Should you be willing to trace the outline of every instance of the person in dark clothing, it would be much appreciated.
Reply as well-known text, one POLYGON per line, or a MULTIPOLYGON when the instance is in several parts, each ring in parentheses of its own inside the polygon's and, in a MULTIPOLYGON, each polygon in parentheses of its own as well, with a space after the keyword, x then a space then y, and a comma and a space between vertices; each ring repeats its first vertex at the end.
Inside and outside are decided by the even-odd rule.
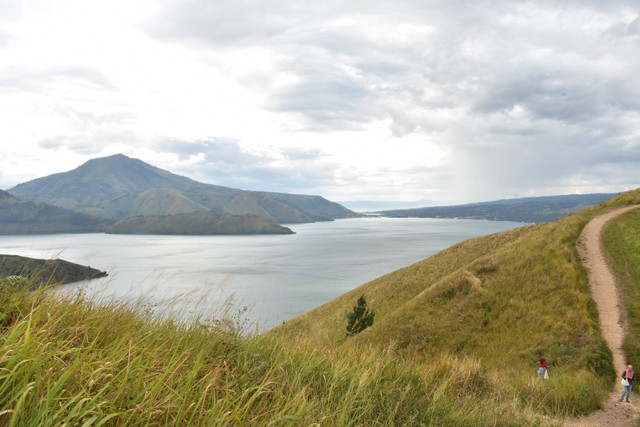
POLYGON ((635 374, 632 365, 628 365, 626 369, 622 373, 623 383, 623 387, 622 394, 620 398, 620 402, 621 401, 626 398, 626 402, 631 402, 629 400, 634 380, 635 380, 635 374))

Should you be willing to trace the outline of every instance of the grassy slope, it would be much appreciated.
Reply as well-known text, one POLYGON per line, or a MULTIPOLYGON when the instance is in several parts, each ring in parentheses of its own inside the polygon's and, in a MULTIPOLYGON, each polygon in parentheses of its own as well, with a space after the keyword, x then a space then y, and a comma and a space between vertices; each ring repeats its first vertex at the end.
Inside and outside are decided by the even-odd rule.
MULTIPOLYGON (((584 406, 576 411, 589 411, 607 393, 613 371, 610 354, 599 333, 596 309, 590 296, 586 274, 581 265, 575 246, 580 231, 589 219, 613 206, 640 202, 640 191, 633 191, 553 223, 530 226, 464 242, 423 261, 365 284, 317 309, 290 321, 270 332, 294 346, 330 349, 354 349, 362 346, 382 349, 393 348, 395 352, 425 363, 438 358, 444 353, 479 358, 483 366, 505 379, 517 390, 527 387, 525 379, 533 375, 537 355, 544 355, 551 362, 550 373, 584 391, 584 406), (376 313, 374 326, 354 338, 347 339, 345 335, 345 316, 362 293, 376 313)), ((544 405, 564 406, 556 397, 544 405)))
POLYGON ((134 425, 454 425, 467 426, 536 425, 540 419, 536 414, 573 414, 594 411, 608 392, 612 377, 610 354, 603 348, 584 272, 575 252, 575 241, 584 223, 611 205, 640 202, 638 190, 556 223, 527 227, 464 242, 422 262, 380 278, 308 314, 258 337, 239 336, 233 319, 183 325, 170 321, 155 321, 126 307, 97 306, 81 298, 63 300, 51 293, 23 291, 0 285, 0 425, 134 425), (344 339, 345 315, 363 292, 377 314, 375 326, 348 340, 344 339), (551 362, 551 380, 541 384, 534 379, 534 356, 543 352, 551 362))
POLYGON ((612 222, 606 227, 604 235, 604 244, 616 273, 620 285, 622 300, 622 304, 625 309, 625 323, 629 332, 625 338, 623 347, 629 363, 640 365, 640 211, 635 210, 612 222))
POLYGON ((71 425, 147 426, 312 425, 324 426, 393 425, 509 425, 527 424, 534 419, 531 408, 521 406, 513 396, 499 394, 487 386, 487 378, 479 363, 445 358, 423 370, 409 362, 401 363, 394 357, 373 351, 336 357, 308 352, 291 352, 280 344, 264 338, 240 336, 233 316, 225 321, 185 324, 150 319, 131 308, 113 306, 99 307, 80 297, 61 299, 50 293, 16 290, 3 285, 0 292, 0 426, 71 425))

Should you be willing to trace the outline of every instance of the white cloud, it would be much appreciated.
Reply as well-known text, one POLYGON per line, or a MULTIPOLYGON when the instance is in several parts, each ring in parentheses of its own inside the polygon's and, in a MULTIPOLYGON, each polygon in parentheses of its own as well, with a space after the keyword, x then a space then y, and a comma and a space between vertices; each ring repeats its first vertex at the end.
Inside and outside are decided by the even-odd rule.
POLYGON ((92 157, 122 152, 195 179, 240 188, 313 193, 340 200, 421 199, 467 201, 527 195, 626 190, 640 184, 633 171, 640 157, 640 94, 635 81, 640 71, 640 7, 635 1, 487 1, 456 3, 439 0, 285 2, 281 0, 217 1, 68 1, 0 2, 0 115, 3 119, 0 188, 6 188, 25 180, 69 169, 92 157))

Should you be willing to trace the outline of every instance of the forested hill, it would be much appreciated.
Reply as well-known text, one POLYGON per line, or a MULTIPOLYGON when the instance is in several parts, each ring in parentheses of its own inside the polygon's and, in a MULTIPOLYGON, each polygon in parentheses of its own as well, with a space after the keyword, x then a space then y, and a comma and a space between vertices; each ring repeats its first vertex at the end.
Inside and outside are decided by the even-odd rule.
POLYGON ((449 206, 441 206, 381 211, 376 213, 386 217, 413 217, 436 218, 454 218, 477 219, 530 223, 549 222, 557 220, 567 215, 589 207, 597 205, 617 195, 619 193, 593 193, 595 194, 549 196, 509 199, 469 204, 449 206))

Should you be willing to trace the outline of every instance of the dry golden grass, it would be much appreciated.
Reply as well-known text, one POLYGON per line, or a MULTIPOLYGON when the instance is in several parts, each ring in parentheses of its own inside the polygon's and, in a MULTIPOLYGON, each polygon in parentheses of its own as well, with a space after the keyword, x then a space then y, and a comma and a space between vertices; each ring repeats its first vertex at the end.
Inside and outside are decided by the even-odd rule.
POLYGON ((544 425, 547 415, 583 414, 597 409, 609 391, 613 373, 610 354, 599 333, 596 313, 575 247, 578 234, 589 219, 613 206, 640 202, 639 190, 553 223, 535 225, 463 242, 419 263, 381 277, 262 336, 244 336, 231 319, 220 318, 218 322, 182 324, 173 320, 157 320, 129 307, 95 304, 80 296, 64 297, 44 291, 31 292, 10 282, 0 283, 0 426, 54 425, 113 426, 171 425, 344 426, 410 425, 501 426, 544 425), (374 325, 354 337, 346 338, 346 314, 363 293, 377 317, 374 325), (542 382, 535 380, 535 361, 540 353, 549 359, 551 380, 542 382))
POLYGON ((445 353, 461 358, 470 357, 503 379, 503 383, 527 401, 540 400, 543 412, 584 413, 597 408, 608 391, 610 381, 614 374, 610 352, 600 334, 595 306, 591 298, 586 275, 576 250, 576 243, 580 232, 588 220, 614 206, 640 203, 640 190, 625 193, 607 202, 552 223, 532 225, 463 242, 420 262, 367 283, 317 309, 290 321, 269 332, 293 346, 300 346, 297 337, 306 336, 304 346, 325 350, 369 348, 389 349, 418 363, 428 363, 445 353), (344 332, 346 314, 359 295, 364 295, 377 316, 374 325, 357 336, 347 339, 344 332), (550 363, 550 372, 557 378, 563 378, 562 384, 553 380, 554 386, 540 397, 540 393, 524 386, 535 374, 537 358, 543 354, 550 363))

